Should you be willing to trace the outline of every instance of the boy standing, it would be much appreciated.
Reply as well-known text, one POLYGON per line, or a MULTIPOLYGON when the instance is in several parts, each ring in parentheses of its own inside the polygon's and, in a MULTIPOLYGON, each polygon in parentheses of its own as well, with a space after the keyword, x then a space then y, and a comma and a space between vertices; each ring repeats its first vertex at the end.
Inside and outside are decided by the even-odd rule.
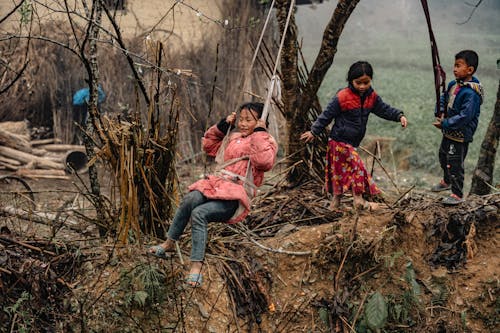
POLYGON ((435 192, 451 189, 452 195, 443 199, 443 203, 449 205, 457 205, 463 201, 464 165, 464 161, 467 154, 469 144, 472 140, 478 124, 480 112, 480 106, 483 100, 483 89, 478 79, 473 76, 478 66, 478 56, 476 52, 471 50, 464 50, 456 54, 453 73, 456 79, 450 82, 446 93, 441 96, 439 111, 435 109, 436 121, 432 124, 442 131, 443 136, 439 150, 439 159, 444 175, 439 184, 433 186, 431 190, 435 192))

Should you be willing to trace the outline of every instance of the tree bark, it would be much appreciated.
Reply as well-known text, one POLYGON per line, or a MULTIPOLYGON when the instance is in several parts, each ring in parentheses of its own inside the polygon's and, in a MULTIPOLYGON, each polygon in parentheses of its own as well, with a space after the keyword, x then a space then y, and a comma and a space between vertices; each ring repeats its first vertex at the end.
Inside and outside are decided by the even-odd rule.
POLYGON ((300 110, 306 110, 310 109, 323 80, 327 72, 330 68, 333 62, 337 49, 337 45, 346 22, 354 10, 359 1, 360 0, 340 0, 324 32, 321 47, 314 64, 308 76, 307 84, 301 97, 300 110))
MULTIPOLYGON (((313 66, 308 74, 304 84, 300 83, 298 65, 298 56, 297 29, 293 16, 287 33, 281 60, 281 75, 283 83, 282 96, 285 111, 283 113, 287 123, 287 141, 284 146, 286 155, 289 156, 288 161, 289 166, 295 165, 288 174, 289 183, 296 183, 306 174, 310 173, 310 166, 314 167, 315 173, 322 173, 324 169, 323 159, 325 147, 307 149, 303 149, 305 145, 300 139, 300 134, 310 129, 311 119, 317 117, 321 108, 318 101, 317 93, 327 72, 332 65, 338 42, 346 22, 360 0, 339 0, 336 8, 324 32, 322 44, 313 66)), ((289 4, 288 0, 277 0, 277 17, 282 32, 284 26, 289 4)), ((325 132, 319 139, 326 146, 327 134, 325 132)))
POLYGON ((489 124, 488 128, 482 143, 478 160, 472 179, 470 194, 475 194, 480 195, 489 194, 491 190, 491 185, 493 185, 493 174, 496 154, 499 142, 500 134, 500 80, 497 95, 497 99, 495 105, 494 112, 489 124))
MULTIPOLYGON (((89 60, 83 57, 89 78, 89 88, 90 92, 89 107, 89 118, 86 124, 86 132, 84 136, 84 143, 89 160, 95 159, 95 144, 93 140, 94 133, 96 133, 98 113, 98 94, 99 72, 97 57, 97 41, 98 41, 103 10, 101 1, 93 1, 92 12, 89 21, 89 60)), ((91 186, 91 190, 93 198, 93 203, 96 209, 97 218, 99 222, 99 234, 104 237, 107 233, 109 224, 106 215, 105 209, 101 195, 101 189, 98 177, 98 172, 96 164, 89 165, 89 179, 91 186)), ((82 48, 82 56, 84 50, 82 48)))

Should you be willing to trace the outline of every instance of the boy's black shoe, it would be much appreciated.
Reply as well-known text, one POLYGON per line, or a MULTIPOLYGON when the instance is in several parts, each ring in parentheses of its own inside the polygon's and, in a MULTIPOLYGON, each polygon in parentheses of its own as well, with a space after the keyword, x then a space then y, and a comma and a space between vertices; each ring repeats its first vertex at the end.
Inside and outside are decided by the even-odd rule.
POLYGON ((451 194, 451 195, 442 199, 442 203, 446 205, 457 205, 463 202, 463 199, 458 196, 455 194, 451 194))
POLYGON ((434 192, 439 192, 447 190, 448 190, 452 187, 450 185, 444 182, 444 180, 439 180, 441 181, 437 184, 433 186, 432 185, 431 191, 434 192))

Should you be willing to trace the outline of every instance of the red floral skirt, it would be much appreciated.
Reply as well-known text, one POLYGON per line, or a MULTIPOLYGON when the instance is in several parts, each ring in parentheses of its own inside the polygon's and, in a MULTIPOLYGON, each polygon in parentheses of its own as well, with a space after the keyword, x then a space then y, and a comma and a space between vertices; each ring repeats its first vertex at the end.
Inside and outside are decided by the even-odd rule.
POLYGON ((357 195, 367 193, 371 195, 375 195, 381 192, 371 177, 367 172, 363 162, 355 148, 351 145, 342 142, 338 142, 333 140, 329 140, 327 149, 325 174, 326 190, 336 196, 351 190, 357 195))

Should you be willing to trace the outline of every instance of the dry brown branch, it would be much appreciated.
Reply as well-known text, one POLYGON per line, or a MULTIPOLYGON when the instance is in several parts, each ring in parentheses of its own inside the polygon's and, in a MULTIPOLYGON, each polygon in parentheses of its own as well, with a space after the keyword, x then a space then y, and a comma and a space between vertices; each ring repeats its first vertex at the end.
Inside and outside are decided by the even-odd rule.
POLYGON ((12 272, 8 270, 1 267, 0 268, 0 272, 2 272, 10 275, 11 273, 12 275, 12 272))
POLYGON ((229 225, 227 227, 236 233, 241 234, 242 234, 249 240, 254 244, 263 249, 267 251, 272 252, 284 254, 295 255, 299 256, 306 255, 310 255, 313 253, 310 251, 289 251, 281 249, 275 249, 265 246, 261 244, 251 237, 249 232, 244 230, 239 230, 229 225))
POLYGON ((36 211, 29 211, 18 209, 14 207, 10 206, 0 206, 0 212, 9 216, 13 216, 21 219, 51 226, 62 224, 72 230, 81 233, 85 233, 89 232, 89 228, 85 227, 80 222, 71 219, 67 217, 65 218, 60 218, 58 215, 46 212, 36 211))
POLYGON ((38 252, 41 253, 50 254, 48 255, 56 256, 57 254, 51 251, 44 250, 38 247, 36 247, 21 241, 18 241, 14 239, 0 235, 0 241, 1 241, 9 243, 13 243, 38 252))
POLYGON ((27 122, 25 121, 2 121, 4 122, 0 122, 0 129, 4 131, 6 131, 10 133, 14 133, 23 137, 23 139, 28 140, 30 139, 30 135, 27 122))
POLYGON ((385 168, 385 167, 380 159, 365 148, 361 146, 359 146, 359 148, 368 154, 375 160, 376 160, 379 165, 380 165, 384 172, 387 176, 393 185, 396 189, 399 194, 400 192, 400 191, 397 185, 391 176, 387 171, 385 168))

